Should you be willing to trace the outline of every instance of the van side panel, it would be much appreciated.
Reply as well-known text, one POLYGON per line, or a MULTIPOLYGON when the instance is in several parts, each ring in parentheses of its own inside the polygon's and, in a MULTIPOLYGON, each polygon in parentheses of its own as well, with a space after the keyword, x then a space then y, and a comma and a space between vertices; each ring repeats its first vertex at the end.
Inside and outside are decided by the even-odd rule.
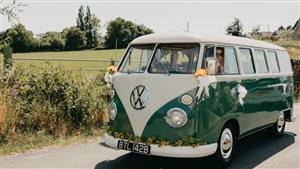
POLYGON ((209 96, 206 97, 202 95, 198 101, 197 108, 197 116, 198 114, 197 123, 197 136, 200 140, 204 140, 208 142, 217 142, 221 131, 224 124, 227 120, 232 119, 239 119, 241 115, 242 111, 242 107, 239 103, 238 98, 236 91, 238 83, 235 81, 227 82, 223 81, 225 82, 220 82, 214 83, 209 86, 209 96))
POLYGON ((245 86, 248 92, 244 99, 243 112, 242 125, 241 123, 242 129, 242 133, 275 122, 277 118, 278 112, 282 107, 281 102, 282 88, 280 78, 261 78, 259 79, 251 79, 243 80, 241 85, 245 86))
POLYGON ((291 103, 293 98, 291 93, 286 93, 286 86, 292 84, 292 77, 274 77, 272 78, 266 78, 254 79, 250 80, 250 79, 242 81, 242 85, 244 85, 248 91, 246 97, 244 98, 243 113, 242 117, 240 121, 241 131, 241 135, 243 135, 269 125, 275 123, 278 117, 280 111, 285 110, 291 108, 292 104, 291 103))

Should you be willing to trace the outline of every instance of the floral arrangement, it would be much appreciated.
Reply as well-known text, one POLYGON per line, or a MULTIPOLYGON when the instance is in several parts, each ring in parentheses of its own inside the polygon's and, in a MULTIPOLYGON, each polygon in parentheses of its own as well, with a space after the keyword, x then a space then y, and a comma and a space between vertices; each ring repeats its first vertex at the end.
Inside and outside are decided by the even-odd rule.
POLYGON ((206 76, 208 75, 208 73, 206 69, 198 69, 194 74, 195 77, 206 76))
POLYGON ((131 135, 133 134, 119 132, 116 130, 108 126, 106 130, 106 133, 114 137, 115 138, 129 141, 137 143, 156 144, 160 147, 169 146, 191 146, 194 148, 198 147, 202 145, 206 145, 208 143, 201 143, 198 139, 191 136, 186 136, 181 139, 174 142, 164 139, 160 139, 153 137, 146 138, 142 138, 137 136, 131 135))

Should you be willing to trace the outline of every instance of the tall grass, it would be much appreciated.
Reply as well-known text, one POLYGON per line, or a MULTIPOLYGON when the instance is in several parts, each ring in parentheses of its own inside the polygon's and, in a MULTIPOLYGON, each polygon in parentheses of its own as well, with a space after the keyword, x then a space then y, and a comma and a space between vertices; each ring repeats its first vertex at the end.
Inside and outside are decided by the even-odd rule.
POLYGON ((13 142, 26 135, 47 135, 55 137, 66 136, 78 133, 89 135, 93 134, 94 129, 99 129, 103 123, 103 118, 106 111, 106 87, 104 82, 102 81, 103 77, 100 72, 94 79, 88 75, 63 69, 62 67, 54 66, 49 63, 45 64, 26 66, 19 65, 9 72, 0 71, 0 146, 13 142))

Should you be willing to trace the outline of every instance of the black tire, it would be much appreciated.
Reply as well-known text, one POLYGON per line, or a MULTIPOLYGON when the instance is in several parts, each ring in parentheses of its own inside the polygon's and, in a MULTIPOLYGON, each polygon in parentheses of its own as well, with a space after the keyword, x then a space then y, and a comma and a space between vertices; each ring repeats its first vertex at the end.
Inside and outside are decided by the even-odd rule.
POLYGON ((284 113, 282 112, 280 112, 277 119, 276 123, 271 127, 270 128, 270 132, 271 136, 276 138, 282 136, 284 132, 285 128, 286 122, 284 118, 284 113))
POLYGON ((224 126, 219 137, 218 146, 218 148, 215 154, 214 155, 215 158, 218 162, 218 166, 222 167, 223 168, 228 167, 232 162, 235 152, 237 144, 237 134, 232 124, 228 123, 224 125, 224 126), (227 132, 231 132, 232 139, 231 137, 232 142, 231 147, 231 148, 227 150, 224 150, 224 146, 226 148, 228 148, 227 145, 220 143, 223 142, 224 142, 224 138, 230 137, 230 135, 226 135, 229 133, 227 132), (223 140, 222 138, 223 137, 223 140))

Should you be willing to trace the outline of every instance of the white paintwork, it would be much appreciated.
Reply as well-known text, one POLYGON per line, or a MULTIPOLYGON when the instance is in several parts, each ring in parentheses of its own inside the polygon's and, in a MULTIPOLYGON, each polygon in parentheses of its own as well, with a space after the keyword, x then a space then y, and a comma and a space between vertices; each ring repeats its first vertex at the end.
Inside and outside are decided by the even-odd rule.
POLYGON ((131 44, 143 44, 170 43, 221 43, 226 44, 239 45, 253 47, 265 48, 270 49, 281 50, 285 50, 285 49, 279 46, 269 43, 257 40, 241 37, 230 36, 210 37, 199 36, 194 34, 186 33, 166 33, 162 34, 158 33, 154 33, 154 34, 145 35, 137 38, 132 41, 131 44))
POLYGON ((123 73, 118 73, 115 75, 115 79, 113 83, 115 90, 124 106, 127 113, 135 135, 140 137, 147 123, 152 116, 157 110, 170 101, 175 98, 197 87, 198 83, 196 79, 193 76, 193 74, 178 74, 169 76, 165 74, 159 74, 137 73, 129 73, 131 74, 123 73), (134 88, 139 85, 144 85, 148 89, 149 93, 149 99, 147 104, 145 108, 141 110, 137 110, 132 107, 130 103, 130 95, 134 88))
MULTIPOLYGON (((166 146, 160 147, 156 144, 151 144, 150 147, 151 145, 150 155, 160 156, 171 157, 190 158, 195 157, 202 157, 211 155, 215 153, 217 149, 218 145, 217 143, 211 143, 213 144, 203 145, 194 148, 191 146, 166 146)), ((105 133, 103 137, 104 142, 109 146, 113 148, 117 148, 118 140, 111 136, 105 133)))

